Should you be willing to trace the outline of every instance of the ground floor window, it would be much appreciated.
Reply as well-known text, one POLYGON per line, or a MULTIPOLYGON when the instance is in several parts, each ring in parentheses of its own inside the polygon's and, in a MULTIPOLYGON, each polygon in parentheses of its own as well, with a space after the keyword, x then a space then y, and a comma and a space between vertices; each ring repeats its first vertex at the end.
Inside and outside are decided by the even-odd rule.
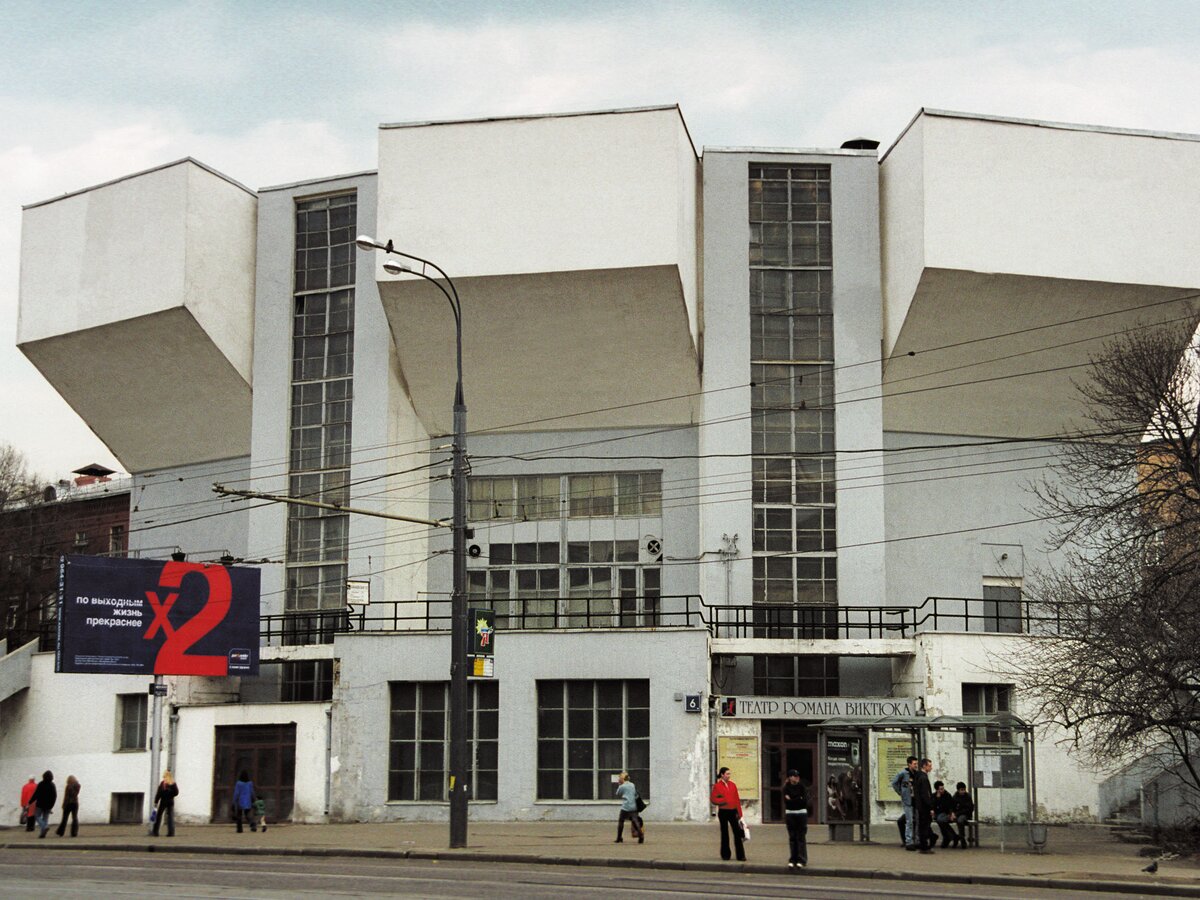
POLYGON ((650 739, 649 680, 555 680, 537 682, 538 714, 537 799, 610 800, 616 791, 613 776, 626 770, 643 797, 649 799, 651 790, 649 753, 650 739))
MULTIPOLYGON (((448 799, 449 743, 449 684, 445 682, 399 682, 391 684, 388 801, 443 801, 448 799)), ((468 736, 470 752, 469 798, 477 800, 496 800, 498 784, 498 682, 470 682, 468 696, 468 736)))

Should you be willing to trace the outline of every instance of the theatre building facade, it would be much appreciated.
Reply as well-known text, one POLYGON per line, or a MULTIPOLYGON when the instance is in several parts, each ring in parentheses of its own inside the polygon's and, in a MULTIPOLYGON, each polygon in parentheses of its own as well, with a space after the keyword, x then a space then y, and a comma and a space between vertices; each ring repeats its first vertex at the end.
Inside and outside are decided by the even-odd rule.
MULTIPOLYGON (((627 770, 659 821, 705 821, 717 769, 731 766, 755 822, 780 821, 782 778, 793 767, 814 787, 814 818, 843 837, 868 831, 900 813, 887 781, 912 751, 932 758, 938 778, 974 785, 984 817, 1095 820, 1123 799, 1055 742, 1056 734, 1025 727, 1025 703, 998 663, 1054 637, 1053 624, 1031 616, 1021 590, 1046 555, 1047 524, 1028 514, 1027 485, 1054 459, 1055 437, 1080 427, 1071 367, 1127 324, 1182 314, 1160 302, 1200 286, 1200 273, 1165 221, 1195 221, 1190 195, 1176 182, 1200 177, 1200 143, 1185 138, 922 110, 885 153, 870 140, 828 150, 697 148, 677 107, 380 127, 377 170, 251 190, 189 158, 25 208, 18 345, 133 475, 128 552, 150 558, 164 547, 261 568, 261 673, 254 678, 168 677, 162 761, 194 788, 180 794, 180 820, 220 820, 235 770, 253 768, 276 817, 294 822, 446 819, 454 320, 439 287, 355 246, 357 235, 433 260, 454 278, 462 309, 469 462, 467 582, 470 607, 489 610, 490 669, 469 690, 472 820, 610 819, 615 775, 627 770), (323 504, 249 502, 214 492, 213 485, 323 504), (62 246, 89 246, 85 264, 62 246)), ((120 797, 122 815, 135 815, 146 795, 144 678, 54 674, 52 646, 9 647, 0 661, 0 782, 16 784, 47 767, 72 771, 102 797, 120 797), (76 705, 112 710, 113 725, 61 740, 37 724, 76 705)), ((115 817, 118 801, 85 809, 93 819, 115 817)))

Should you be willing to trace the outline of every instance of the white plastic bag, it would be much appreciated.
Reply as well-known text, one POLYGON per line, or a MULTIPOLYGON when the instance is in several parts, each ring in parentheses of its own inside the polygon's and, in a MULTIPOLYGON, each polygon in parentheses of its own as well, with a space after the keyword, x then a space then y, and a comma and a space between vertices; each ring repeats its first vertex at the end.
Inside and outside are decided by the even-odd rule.
POLYGON ((739 820, 743 833, 744 837, 744 841, 751 841, 751 836, 750 829, 744 818, 739 820))

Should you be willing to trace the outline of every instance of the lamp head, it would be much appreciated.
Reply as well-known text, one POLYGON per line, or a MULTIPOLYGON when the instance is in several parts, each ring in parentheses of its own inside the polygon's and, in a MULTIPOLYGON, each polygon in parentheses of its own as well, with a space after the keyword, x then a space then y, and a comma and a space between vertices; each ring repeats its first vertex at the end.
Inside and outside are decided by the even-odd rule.
POLYGON ((356 237, 355 243, 357 247, 362 250, 367 251, 380 249, 384 249, 384 245, 379 243, 371 235, 361 234, 356 237))
POLYGON ((413 269, 409 266, 395 260, 387 259, 383 264, 384 271, 390 274, 395 275, 406 273, 412 273, 413 269))

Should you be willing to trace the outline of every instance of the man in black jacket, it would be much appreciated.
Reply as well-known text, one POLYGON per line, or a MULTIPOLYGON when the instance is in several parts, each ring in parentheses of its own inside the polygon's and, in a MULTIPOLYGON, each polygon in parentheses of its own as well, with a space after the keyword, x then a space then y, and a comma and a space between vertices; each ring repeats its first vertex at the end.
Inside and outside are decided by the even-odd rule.
POLYGON ((932 830, 933 794, 928 774, 932 768, 931 760, 927 758, 921 760, 918 770, 914 775, 914 809, 916 818, 917 838, 920 853, 932 853, 932 830))
POLYGON ((956 792, 953 798, 954 810, 954 820, 957 826, 957 834, 954 845, 961 849, 967 849, 969 838, 969 824, 974 815, 974 804, 964 782, 958 782, 956 786, 956 792))
POLYGON ((40 830, 39 838, 45 838, 49 825, 49 820, 57 799, 57 789, 53 782, 53 773, 48 770, 43 774, 43 779, 38 785, 32 798, 36 808, 36 823, 40 830))
POLYGON ((789 868, 805 868, 808 860, 806 842, 808 807, 809 800, 807 789, 801 781, 797 770, 791 769, 788 774, 783 790, 784 809, 790 849, 789 868))

